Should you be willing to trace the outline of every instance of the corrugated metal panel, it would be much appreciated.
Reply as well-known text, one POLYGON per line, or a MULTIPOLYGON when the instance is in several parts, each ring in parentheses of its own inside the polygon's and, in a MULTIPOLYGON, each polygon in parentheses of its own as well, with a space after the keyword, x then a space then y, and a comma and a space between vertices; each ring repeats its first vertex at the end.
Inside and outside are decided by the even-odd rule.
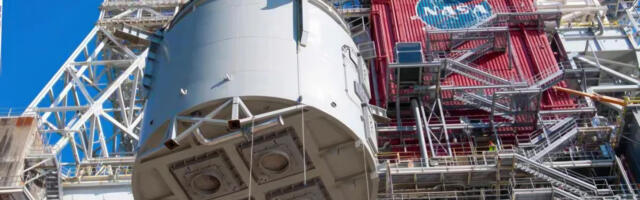
MULTIPOLYGON (((378 57, 376 67, 378 72, 385 72, 387 63, 394 61, 393 48, 396 42, 422 42, 425 47, 426 28, 434 28, 423 21, 420 15, 424 15, 426 11, 420 11, 419 7, 428 4, 444 4, 443 1, 397 0, 374 0, 372 7, 372 34, 377 46, 378 57)), ((536 30, 518 30, 509 32, 512 45, 511 49, 514 53, 514 67, 509 69, 509 56, 503 52, 490 53, 475 61, 479 68, 504 78, 518 77, 520 80, 532 82, 536 78, 545 77, 558 69, 550 44, 544 33, 536 30)), ((496 13, 533 11, 533 4, 531 0, 497 0, 481 1, 477 0, 467 1, 461 0, 455 2, 460 3, 464 2, 470 5, 488 2, 491 6, 491 12, 496 13)), ((572 107, 573 103, 567 94, 548 91, 544 95, 542 108, 572 107)), ((453 74, 444 80, 444 84, 453 84, 461 86, 468 86, 479 85, 479 82, 457 74, 453 74)), ((463 15, 462 19, 457 19, 452 22, 447 22, 449 27, 462 27, 476 22, 474 18, 463 15)), ((378 79, 380 97, 385 99, 387 94, 385 94, 386 89, 384 84, 386 79, 393 78, 382 75, 378 79)), ((483 41, 470 41, 461 48, 471 48, 480 45, 483 41)), ((438 49, 447 48, 443 44, 435 42, 430 43, 432 49, 438 49)), ((450 97, 450 94, 444 93, 443 97, 450 97)), ((438 20, 440 16, 435 16, 434 20, 438 20)), ((489 89, 487 93, 493 93, 489 89)), ((447 38, 436 38, 441 40, 447 38)), ((563 86, 564 82, 559 84, 563 86)))
POLYGON ((0 188, 5 187, 9 188, 14 187, 22 187, 22 171, 24 168, 24 160, 26 156, 28 148, 33 143, 36 138, 36 124, 33 117, 12 117, 8 118, 0 118, 0 188))
MULTIPOLYGON (((511 46, 505 48, 512 52, 511 58, 506 52, 495 52, 489 53, 474 61, 474 66, 480 69, 510 80, 526 81, 532 83, 551 74, 559 69, 550 44, 544 32, 533 30, 525 30, 525 25, 518 25, 508 32, 511 46), (512 66, 508 66, 511 60, 512 66)), ((430 3, 436 4, 444 2, 437 0, 373 0, 371 17, 372 23, 372 35, 377 47, 376 67, 378 72, 386 72, 387 64, 395 60, 393 50, 396 42, 420 42, 427 48, 426 39, 427 35, 425 29, 435 28, 422 20, 420 15, 427 11, 420 12, 416 5, 430 3)), ((379 139, 379 144, 390 143, 392 151, 399 152, 398 156, 405 157, 420 157, 417 141, 410 139, 412 134, 417 134, 411 131, 383 133, 379 139), (400 134, 405 137, 385 137, 400 134)), ((533 11, 532 0, 488 0, 492 12, 520 12, 533 11)), ((542 109, 551 109, 575 106, 569 95, 548 90, 542 94, 542 109)), ((448 109, 445 121, 449 124, 460 123, 460 115, 468 119, 485 123, 489 122, 488 113, 478 110, 456 110, 448 109)), ((502 127, 498 128, 501 140, 506 144, 514 144, 521 133, 530 133, 536 128, 528 125, 523 127, 502 127)), ((455 73, 443 80, 442 85, 471 86, 482 85, 477 81, 455 73)), ((432 36, 430 38, 429 48, 436 50, 447 50, 448 44, 446 36, 432 36)), ((440 24, 440 28, 454 27, 465 27, 478 21, 472 17, 464 16, 463 18, 444 25, 440 24)), ((394 78, 387 74, 378 77, 380 98, 386 100, 386 80, 394 78)), ((476 40, 467 42, 458 48, 470 49, 483 44, 485 41, 476 40)), ((521 116, 516 117, 517 122, 535 122, 536 115, 521 116)), ((484 2, 479 0, 457 0, 458 3, 478 4, 484 2)), ((453 92, 443 91, 442 95, 443 99, 453 99, 453 92)), ((462 102, 448 101, 445 106, 455 107, 463 105, 462 102)), ((452 142, 452 148, 464 148, 464 141, 452 142)), ((436 145, 436 154, 445 155, 445 148, 436 145)), ((403 126, 412 126, 413 122, 409 119, 403 119, 403 126)), ((485 94, 491 94, 497 90, 484 90, 485 94)), ((495 122, 508 121, 497 116, 495 122)), ((560 82, 560 86, 565 86, 565 82, 560 82)), ((435 124, 438 119, 430 119, 435 124)), ((386 106, 387 102, 383 102, 381 106, 386 106)), ((528 140, 528 135, 524 134, 524 138, 528 140)), ((450 133, 462 130, 454 130, 450 133)))

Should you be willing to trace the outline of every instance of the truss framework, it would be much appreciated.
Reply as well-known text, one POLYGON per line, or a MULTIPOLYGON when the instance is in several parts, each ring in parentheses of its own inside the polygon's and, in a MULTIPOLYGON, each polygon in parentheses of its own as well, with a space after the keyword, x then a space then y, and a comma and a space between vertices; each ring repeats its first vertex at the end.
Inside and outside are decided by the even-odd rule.
POLYGON ((81 176, 104 176, 106 180, 127 180, 131 172, 130 166, 133 162, 142 124, 143 109, 146 99, 143 89, 144 71, 148 55, 148 47, 154 37, 153 33, 167 25, 187 0, 105 0, 100 7, 101 13, 96 25, 29 105, 24 114, 37 114, 39 131, 45 135, 48 143, 53 144, 52 152, 62 156, 63 168, 63 179, 78 183, 82 182, 81 176), (67 155, 74 155, 71 160, 67 155))

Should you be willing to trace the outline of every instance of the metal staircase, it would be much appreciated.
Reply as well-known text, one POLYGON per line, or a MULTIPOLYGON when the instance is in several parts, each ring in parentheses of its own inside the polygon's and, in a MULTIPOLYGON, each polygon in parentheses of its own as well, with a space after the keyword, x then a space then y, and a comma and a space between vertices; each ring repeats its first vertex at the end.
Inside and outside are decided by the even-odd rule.
POLYGON ((502 159, 508 158, 512 158, 515 163, 515 167, 534 176, 545 180, 549 182, 558 189, 563 191, 583 198, 587 196, 597 190, 597 187, 593 184, 581 179, 575 177, 569 173, 560 171, 542 164, 532 159, 530 159, 522 155, 514 153, 515 154, 499 154, 502 159))
POLYGON ((471 63, 465 64, 455 60, 449 59, 445 59, 449 64, 446 69, 449 70, 469 78, 480 82, 487 85, 513 85, 512 81, 492 74, 479 69, 479 67, 475 66, 471 63))
MULTIPOLYGON (((465 50, 461 50, 457 52, 453 52, 446 55, 449 55, 445 58, 436 58, 439 56, 434 56, 436 60, 444 60, 445 62, 448 60, 454 60, 459 63, 467 66, 456 67, 457 66, 449 66, 454 68, 451 70, 446 71, 444 77, 446 77, 454 73, 464 72, 460 75, 471 75, 464 70, 470 67, 475 69, 479 69, 475 66, 471 66, 472 62, 490 52, 495 48, 494 42, 490 40, 491 41, 487 41, 481 45, 479 45, 472 49, 465 50), (465 69, 458 69, 461 67, 465 69)), ((462 40, 457 43, 452 44, 451 49, 454 49, 466 43, 467 41, 462 40)), ((477 80, 477 77, 468 77, 477 80)))
POLYGON ((483 56, 489 52, 494 51, 503 51, 507 48, 508 32, 508 26, 495 26, 493 27, 485 27, 458 29, 430 29, 426 31, 427 47, 426 45, 427 60, 432 61, 439 61, 447 59, 454 59, 460 62, 467 63, 473 62, 476 59, 483 56), (477 43, 470 43, 470 41, 474 41, 477 43))
POLYGON ((576 119, 573 117, 567 117, 559 121, 552 126, 547 129, 548 132, 551 133, 555 132, 562 129, 564 127, 568 125, 573 125, 577 124, 575 122, 576 119))
POLYGON ((527 142, 519 143, 519 147, 524 148, 533 148, 539 145, 543 142, 547 142, 547 137, 556 131, 561 127, 575 120, 573 117, 568 117, 554 123, 551 127, 544 127, 530 134, 527 142))
POLYGON ((516 163, 515 167, 534 176, 545 180, 552 184, 554 186, 565 196, 569 196, 573 199, 582 199, 579 197, 583 197, 588 195, 588 192, 583 191, 580 189, 576 187, 570 185, 564 182, 540 172, 540 171, 536 170, 525 165, 520 163, 516 163))
POLYGON ((572 138, 577 135, 578 132, 574 117, 568 117, 559 122, 553 126, 548 130, 548 138, 544 142, 540 142, 533 148, 527 152, 531 159, 536 160, 540 160, 544 156, 553 151, 564 145, 568 141, 572 138))
POLYGON ((536 78, 535 76, 533 80, 530 84, 529 88, 539 88, 543 91, 544 91, 550 88, 559 82, 563 80, 564 73, 563 70, 558 70, 553 72, 549 75, 543 78, 541 76, 545 74, 539 74, 536 78))
POLYGON ((510 108, 507 106, 494 101, 484 96, 463 91, 458 91, 459 94, 454 96, 454 99, 465 103, 466 104, 471 105, 479 109, 490 113, 494 110, 493 114, 510 120, 514 120, 514 116, 510 116, 510 108))
POLYGON ((506 7, 498 10, 494 11, 494 13, 483 22, 473 27, 474 28, 492 27, 497 26, 526 24, 531 25, 536 25, 540 28, 542 28, 544 22, 548 21, 552 21, 556 22, 562 17, 562 13, 559 11, 526 11, 518 10, 514 7, 506 7), (518 15, 513 15, 512 12, 519 12, 518 15))
POLYGON ((492 41, 488 41, 472 49, 466 51, 461 55, 455 58, 456 61, 466 63, 470 63, 483 56, 489 52, 493 49, 494 49, 494 46, 492 41))
POLYGON ((44 186, 45 184, 45 195, 47 200, 57 200, 61 199, 61 180, 57 170, 49 170, 45 176, 45 181, 44 186))

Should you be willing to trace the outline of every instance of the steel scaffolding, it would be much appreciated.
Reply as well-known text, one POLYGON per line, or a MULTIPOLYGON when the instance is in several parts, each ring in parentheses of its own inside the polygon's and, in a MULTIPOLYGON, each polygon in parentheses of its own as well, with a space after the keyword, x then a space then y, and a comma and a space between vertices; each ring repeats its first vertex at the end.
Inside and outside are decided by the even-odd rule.
MULTIPOLYGON (((390 122, 378 123, 380 173, 379 199, 617 199, 637 199, 637 185, 628 177, 627 166, 620 160, 619 136, 633 132, 624 128, 624 123, 639 123, 624 116, 635 109, 631 98, 627 98, 625 106, 612 105, 579 97, 572 98, 575 105, 567 108, 541 109, 541 98, 545 93, 554 92, 552 88, 560 83, 590 93, 598 92, 616 96, 635 97, 638 85, 638 61, 629 63, 605 56, 607 45, 597 41, 612 38, 606 32, 617 18, 611 14, 605 16, 606 7, 588 2, 577 9, 571 6, 542 4, 537 11, 494 15, 481 24, 468 29, 434 30, 426 28, 425 49, 420 48, 420 43, 395 43, 395 60, 387 65, 390 122), (545 31, 559 57, 556 67, 548 67, 531 77, 499 75, 476 64, 477 59, 493 52, 510 54, 513 50, 509 33, 523 24, 545 31), (474 81, 480 85, 467 86, 445 81, 451 75, 461 76, 474 81), (571 37, 594 42, 582 42, 580 53, 570 48, 576 45, 564 42, 571 37), (465 115, 461 116, 452 115, 457 110, 482 116, 465 115), (591 34, 580 30, 586 27, 597 33, 591 34), (598 46, 600 53, 584 46, 598 46), (626 67, 628 71, 620 71, 618 67, 626 67), (604 65, 613 65, 615 69, 604 65)), ((638 48, 634 43, 628 50, 635 52, 638 48)))

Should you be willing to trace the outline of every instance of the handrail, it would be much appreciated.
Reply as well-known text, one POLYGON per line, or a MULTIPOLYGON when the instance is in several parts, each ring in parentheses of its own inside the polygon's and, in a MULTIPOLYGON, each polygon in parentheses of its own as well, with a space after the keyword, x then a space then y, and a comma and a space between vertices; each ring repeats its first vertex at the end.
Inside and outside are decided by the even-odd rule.
POLYGON ((540 81, 541 81, 548 77, 557 73, 562 73, 564 69, 564 64, 561 62, 558 63, 554 66, 546 67, 544 68, 535 75, 531 77, 526 79, 527 83, 530 83, 528 84, 533 85, 540 81))
POLYGON ((570 138, 577 133, 577 126, 575 122, 573 117, 568 117, 553 125, 553 126, 548 129, 549 133, 545 139, 547 142, 540 143, 536 145, 530 150, 533 154, 532 155, 535 161, 539 159, 546 154, 553 150, 547 148, 554 148, 564 142, 565 140, 570 138), (563 141, 558 141, 564 137, 563 141))
POLYGON ((376 197, 376 199, 383 200, 416 199, 451 199, 453 196, 456 199, 480 199, 484 198, 489 199, 510 199, 511 195, 507 186, 498 190, 494 189, 477 189, 463 190, 441 191, 434 191, 412 192, 395 192, 392 194, 379 193, 376 197))
POLYGON ((533 166, 537 168, 547 172, 552 175, 556 176, 562 179, 567 180, 575 184, 591 190, 597 190, 596 186, 595 186, 584 181, 561 172, 537 162, 519 154, 513 153, 515 154, 500 154, 501 157, 512 157, 518 160, 533 166))
POLYGON ((109 166, 107 170, 101 170, 93 166, 82 167, 72 166, 63 166, 60 168, 61 174, 63 178, 69 177, 92 176, 108 176, 117 175, 119 176, 132 175, 134 168, 133 166, 125 165, 118 166, 109 166))
POLYGON ((541 158, 548 153, 552 151, 560 145, 577 134, 578 130, 574 127, 563 134, 555 138, 550 139, 554 142, 548 143, 543 143, 533 149, 534 154, 532 158, 536 160, 540 159, 541 158))
POLYGON ((601 152, 591 151, 581 151, 577 152, 575 151, 572 151, 568 152, 556 152, 547 154, 544 158, 539 161, 544 162, 549 162, 576 161, 584 161, 584 160, 604 162, 607 161, 613 162, 613 159, 611 155, 609 156, 604 156, 601 152))
MULTIPOLYGON (((508 77, 504 78, 499 76, 493 75, 492 73, 481 70, 482 68, 472 63, 464 63, 451 59, 446 59, 446 61, 451 63, 450 67, 456 67, 462 69, 467 70, 471 72, 479 74, 485 78, 484 80, 498 85, 502 84, 509 85, 514 83, 516 79, 514 78, 516 77, 508 77)), ((483 77, 478 77, 481 78, 483 77)))

